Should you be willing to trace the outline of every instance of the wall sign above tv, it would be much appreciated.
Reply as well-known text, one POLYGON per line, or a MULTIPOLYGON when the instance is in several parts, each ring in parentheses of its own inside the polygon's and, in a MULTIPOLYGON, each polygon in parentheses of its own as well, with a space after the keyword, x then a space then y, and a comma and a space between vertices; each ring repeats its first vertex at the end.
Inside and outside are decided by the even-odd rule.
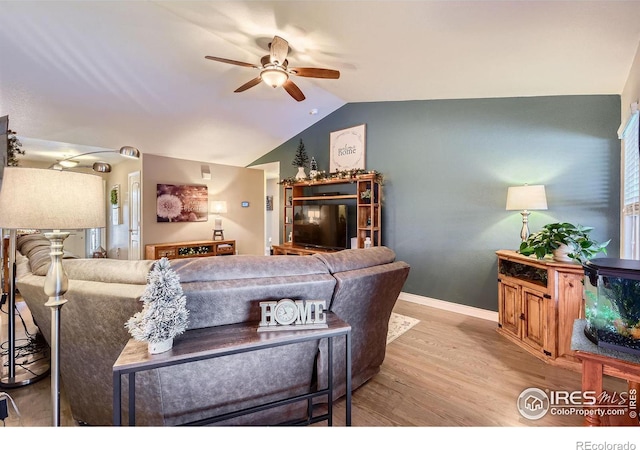
POLYGON ((366 128, 365 123, 351 128, 340 130, 330 133, 330 172, 336 172, 357 169, 365 170, 365 150, 366 128))

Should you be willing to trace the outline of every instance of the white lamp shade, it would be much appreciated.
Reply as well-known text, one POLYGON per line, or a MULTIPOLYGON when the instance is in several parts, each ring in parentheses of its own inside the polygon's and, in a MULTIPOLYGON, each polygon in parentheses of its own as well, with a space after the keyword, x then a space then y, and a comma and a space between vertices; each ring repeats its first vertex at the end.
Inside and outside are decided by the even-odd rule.
POLYGON ((506 210, 546 210, 547 208, 545 189, 544 185, 526 185, 522 186, 509 187, 507 197, 506 210))
POLYGON ((211 207, 211 213, 216 214, 222 214, 227 213, 227 202, 225 201, 211 201, 210 205, 211 207))
POLYGON ((287 73, 284 70, 275 68, 269 68, 262 71, 260 75, 261 79, 267 84, 275 88, 283 85, 287 81, 288 77, 287 73))
POLYGON ((0 227, 10 229, 50 229, 61 230, 105 227, 105 203, 104 184, 101 177, 89 174, 55 170, 13 167, 5 167, 0 194, 0 227))

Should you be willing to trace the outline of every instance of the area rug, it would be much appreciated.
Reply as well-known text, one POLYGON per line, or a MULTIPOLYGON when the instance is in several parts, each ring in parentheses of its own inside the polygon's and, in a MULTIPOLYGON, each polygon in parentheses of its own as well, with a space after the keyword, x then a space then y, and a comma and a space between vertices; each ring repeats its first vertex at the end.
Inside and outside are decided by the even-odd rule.
POLYGON ((398 314, 392 312, 390 318, 388 331, 387 338, 387 345, 396 339, 420 322, 418 319, 413 318, 406 316, 398 314))

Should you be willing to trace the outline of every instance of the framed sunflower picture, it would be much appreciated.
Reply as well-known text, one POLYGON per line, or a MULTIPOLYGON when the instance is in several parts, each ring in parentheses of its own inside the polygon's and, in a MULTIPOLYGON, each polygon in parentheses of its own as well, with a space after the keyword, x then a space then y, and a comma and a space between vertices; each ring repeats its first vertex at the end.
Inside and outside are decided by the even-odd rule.
POLYGON ((208 219, 208 189, 206 185, 183 185, 157 184, 157 222, 206 222, 208 219))

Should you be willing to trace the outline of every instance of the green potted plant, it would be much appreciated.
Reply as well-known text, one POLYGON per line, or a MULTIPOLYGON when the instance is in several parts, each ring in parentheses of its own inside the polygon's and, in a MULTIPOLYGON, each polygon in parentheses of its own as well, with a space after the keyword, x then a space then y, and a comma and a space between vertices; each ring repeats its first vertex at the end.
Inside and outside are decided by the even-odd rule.
POLYGON ((593 229, 593 227, 584 227, 565 222, 547 224, 539 231, 530 235, 527 239, 521 243, 519 252, 526 256, 535 255, 539 260, 548 255, 553 255, 553 260, 566 262, 575 261, 581 263, 592 258, 599 253, 606 253, 606 247, 610 241, 599 243, 591 238, 589 234, 593 229))
POLYGON ((113 187, 110 192, 110 202, 113 208, 118 206, 118 192, 117 188, 113 187))

